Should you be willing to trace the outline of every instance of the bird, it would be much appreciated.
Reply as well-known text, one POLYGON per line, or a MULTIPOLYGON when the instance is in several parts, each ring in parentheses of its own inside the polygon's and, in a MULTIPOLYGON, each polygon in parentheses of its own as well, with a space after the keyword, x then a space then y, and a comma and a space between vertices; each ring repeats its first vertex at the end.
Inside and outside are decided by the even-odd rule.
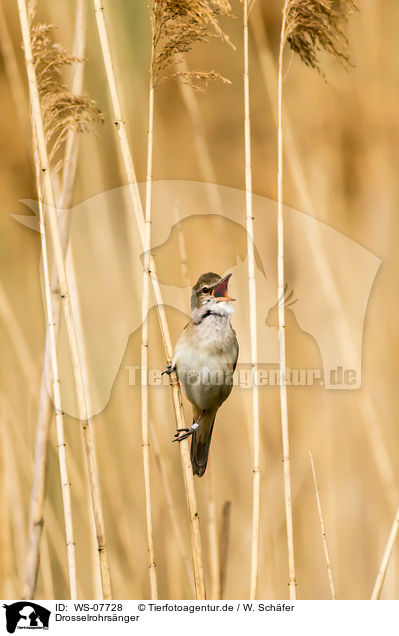
POLYGON ((191 319, 184 329, 176 345, 172 362, 166 373, 175 372, 193 409, 193 423, 190 428, 178 429, 174 441, 180 442, 191 436, 191 462, 193 473, 199 477, 203 476, 207 467, 210 444, 217 411, 230 394, 233 386, 233 374, 237 363, 239 348, 236 334, 231 324, 231 316, 233 312, 232 298, 226 293, 231 273, 223 278, 212 271, 201 275, 192 289, 191 300, 191 319))

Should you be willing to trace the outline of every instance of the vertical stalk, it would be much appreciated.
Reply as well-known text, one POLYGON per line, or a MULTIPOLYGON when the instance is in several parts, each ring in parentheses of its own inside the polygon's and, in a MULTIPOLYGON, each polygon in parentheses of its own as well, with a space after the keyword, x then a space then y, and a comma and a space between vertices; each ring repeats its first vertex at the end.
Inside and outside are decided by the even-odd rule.
MULTIPOLYGON (((52 375, 58 446, 59 461, 65 526, 70 595, 71 599, 77 599, 77 585, 76 568, 75 547, 72 516, 71 485, 67 466, 65 437, 64 436, 64 427, 57 353, 57 326, 54 320, 51 293, 46 231, 44 213, 44 206, 40 178, 40 164, 38 156, 36 136, 34 127, 33 143, 34 147, 34 155, 39 203, 39 216, 45 291, 45 295, 47 314, 47 332, 49 340, 49 347, 52 375)), ((30 566, 28 562, 28 570, 34 578, 33 590, 36 582, 38 568, 30 566)), ((35 558, 35 554, 30 551, 29 556, 35 558)), ((29 591, 24 589, 24 594, 29 591)), ((30 580, 25 582, 32 584, 30 580)))
POLYGON ((251 548, 250 592, 249 596, 251 600, 256 599, 259 559, 260 496, 260 434, 259 411, 259 395, 256 375, 257 365, 257 338, 256 295, 253 212, 252 187, 251 146, 250 111, 249 68, 248 25, 248 0, 243 0, 244 53, 244 120, 245 142, 245 177, 246 199, 246 222, 249 296, 250 330, 251 352, 252 388, 253 457, 253 494, 251 548))
MULTIPOLYGON (((49 344, 46 336, 39 401, 32 490, 31 494, 30 515, 28 538, 27 565, 23 589, 24 598, 33 598, 35 591, 40 555, 40 544, 44 521, 44 506, 46 486, 48 444, 53 411, 52 403, 47 389, 46 374, 46 361, 48 357, 49 344)), ((76 174, 78 141, 78 132, 73 129, 68 132, 64 161, 64 166, 62 184, 62 196, 60 207, 65 209, 70 207, 72 199, 72 189, 76 174)), ((86 18, 87 0, 77 0, 73 54, 80 59, 84 57, 86 34, 86 18)), ((71 92, 78 95, 82 94, 83 86, 84 65, 80 61, 72 64, 71 79, 71 92)), ((64 259, 69 238, 70 212, 60 228, 60 235, 64 259)), ((56 325, 57 334, 61 313, 61 299, 59 294, 53 294, 52 302, 53 314, 53 321, 56 325)), ((51 289, 56 288, 57 276, 56 268, 54 265, 51 277, 51 289)))
MULTIPOLYGON (((99 37, 101 46, 108 87, 112 105, 113 117, 125 174, 129 187, 129 193, 143 250, 145 242, 145 220, 132 156, 127 135, 126 122, 123 117, 121 108, 118 88, 104 15, 104 7, 101 0, 93 0, 99 37)), ((188 441, 184 440, 180 445, 180 450, 190 525, 194 578, 197 599, 205 599, 205 587, 198 511, 193 477, 191 466, 188 441)), ((160 288, 156 273, 156 269, 153 257, 149 255, 149 270, 166 357, 166 364, 171 365, 173 353, 172 345, 160 288)), ((175 371, 170 376, 173 405, 177 428, 184 428, 184 417, 180 386, 175 371)))
POLYGON ((399 529, 399 506, 398 508, 395 517, 386 546, 381 562, 380 566, 373 589, 372 593, 371 600, 378 600, 381 594, 389 563, 399 529))
POLYGON ((163 487, 170 521, 174 531, 176 540, 176 544, 179 548, 184 564, 191 591, 194 592, 192 572, 189 558, 185 550, 184 540, 180 529, 173 496, 168 477, 161 454, 156 428, 152 423, 150 423, 151 439, 152 437, 155 459, 159 472, 159 476, 163 487))
MULTIPOLYGON (((217 521, 214 483, 212 467, 208 467, 207 477, 205 481, 206 491, 207 523, 207 530, 209 545, 210 581, 211 585, 211 593, 210 598, 215 599, 220 599, 220 568, 219 547, 217 521)), ((179 223, 179 213, 178 206, 175 206, 175 217, 178 234, 179 256, 181 267, 184 286, 190 286, 190 282, 188 274, 188 266, 186 245, 185 241, 184 234, 179 223)))
POLYGON ((336 599, 335 587, 333 578, 330 558, 328 548, 327 542, 324 522, 322 512, 319 490, 314 463, 313 456, 312 452, 309 449, 309 454, 311 466, 314 485, 317 506, 321 530, 322 536, 323 547, 327 568, 330 591, 332 600, 336 599))
POLYGON ((280 398, 283 456, 284 493, 287 537, 289 573, 289 592, 291 601, 296 599, 296 581, 293 530, 290 461, 288 417, 287 400, 286 369, 285 315, 284 299, 284 236, 283 199, 283 136, 282 111, 283 57, 285 45, 286 29, 286 9, 288 0, 286 0, 284 7, 280 41, 278 75, 278 224, 278 261, 277 265, 278 275, 278 316, 279 326, 278 330, 279 342, 280 377, 280 398))
POLYGON ((227 570, 228 556, 230 535, 231 515, 231 501, 227 500, 223 505, 222 518, 222 524, 220 546, 220 597, 222 600, 224 596, 227 570))
POLYGON ((149 109, 147 159, 146 195, 145 208, 144 258, 143 281, 142 312, 141 373, 141 408, 142 439, 146 517, 146 523, 149 569, 151 599, 158 599, 157 581, 152 522, 150 474, 149 438, 148 397, 148 322, 150 283, 149 275, 151 240, 151 216, 152 194, 153 146, 154 106, 154 92, 152 68, 152 60, 151 58, 150 71, 149 94, 149 109))
POLYGON ((103 517, 99 483, 94 446, 93 433, 90 422, 87 422, 87 408, 83 377, 71 303, 57 218, 56 205, 48 157, 35 67, 32 52, 29 23, 26 0, 18 0, 18 7, 22 34, 32 113, 32 124, 35 130, 41 175, 43 180, 43 191, 47 206, 46 211, 54 254, 61 301, 65 322, 72 362, 78 406, 79 417, 81 421, 91 499, 96 528, 99 564, 101 573, 103 597, 108 599, 111 595, 109 570, 107 553, 105 545, 103 517))
POLYGON ((220 572, 220 558, 218 534, 217 516, 216 511, 215 492, 213 474, 211 466, 208 470, 206 482, 207 512, 208 517, 207 522, 209 549, 210 575, 211 589, 210 599, 211 598, 216 600, 221 598, 221 592, 220 581, 221 577, 220 572))

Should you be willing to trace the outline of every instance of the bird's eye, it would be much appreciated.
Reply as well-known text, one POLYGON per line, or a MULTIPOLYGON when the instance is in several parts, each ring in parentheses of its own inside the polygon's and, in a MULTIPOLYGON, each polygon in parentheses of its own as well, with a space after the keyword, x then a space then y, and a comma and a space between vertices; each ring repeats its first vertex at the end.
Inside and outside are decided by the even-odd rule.
POLYGON ((202 293, 203 293, 205 294, 209 292, 209 288, 207 287, 203 287, 202 289, 202 293))

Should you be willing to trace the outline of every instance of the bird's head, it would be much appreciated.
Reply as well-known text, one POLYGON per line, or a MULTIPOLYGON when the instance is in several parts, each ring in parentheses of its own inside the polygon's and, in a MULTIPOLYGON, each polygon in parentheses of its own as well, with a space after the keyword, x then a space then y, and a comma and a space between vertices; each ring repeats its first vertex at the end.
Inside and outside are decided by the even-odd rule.
POLYGON ((228 296, 227 291, 228 284, 231 274, 229 274, 223 278, 219 275, 213 272, 209 272, 200 276, 200 277, 195 285, 192 289, 191 304, 191 309, 193 310, 201 308, 209 303, 232 301, 234 299, 228 296))

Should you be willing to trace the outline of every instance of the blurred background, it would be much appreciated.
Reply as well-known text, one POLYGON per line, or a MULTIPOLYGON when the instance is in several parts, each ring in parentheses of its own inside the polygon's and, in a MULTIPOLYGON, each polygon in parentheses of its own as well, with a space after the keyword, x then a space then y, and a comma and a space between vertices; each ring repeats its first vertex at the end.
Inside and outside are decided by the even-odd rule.
MULTIPOLYGON (((369 599, 399 501, 398 359, 396 286, 399 261, 397 246, 399 64, 397 45, 399 10, 396 0, 362 0, 360 12, 352 16, 347 29, 353 66, 347 72, 327 58, 322 60, 327 81, 286 52, 287 74, 284 85, 286 134, 284 203, 319 219, 382 259, 370 297, 363 336, 362 387, 355 391, 326 391, 314 386, 288 390, 298 599, 329 599, 329 590, 308 451, 313 450, 337 596, 341 599, 369 599)), ((21 199, 36 199, 26 82, 16 2, 2 0, 0 19, 7 26, 17 58, 23 89, 16 104, 4 63, 4 45, 0 62, 0 190, 0 317, 1 431, 0 462, 0 598, 19 598, 24 571, 40 381, 46 335, 39 272, 40 236, 15 221, 10 214, 30 214, 21 199)), ((223 25, 237 49, 215 42, 196 47, 186 58, 189 68, 215 69, 232 83, 213 82, 205 95, 171 81, 160 84, 156 93, 154 179, 212 182, 239 189, 244 188, 242 9, 239 0, 232 1, 235 17, 223 25)), ((131 334, 106 408, 94 418, 114 598, 149 598, 140 415, 140 387, 129 385, 126 366, 140 366, 141 328, 131 334)), ((220 412, 211 447, 210 470, 196 484, 209 597, 211 597, 208 493, 213 487, 219 534, 225 502, 232 502, 224 598, 248 598, 249 587, 252 496, 251 392, 236 387, 220 412)), ((183 560, 191 551, 179 452, 171 442, 175 427, 169 388, 157 386, 150 394, 152 433, 151 466, 155 550, 160 599, 192 598, 192 585, 183 560), (169 484, 181 537, 177 540, 164 491, 165 481, 169 484), (155 452, 158 445, 162 472, 155 452)), ((250 43, 253 193, 275 200, 277 195, 276 67, 281 23, 281 1, 255 1, 250 16, 250 43)), ((261 388, 261 530, 258 598, 286 599, 288 574, 282 471, 282 451, 278 387, 261 388)), ((138 181, 145 180, 150 25, 145 0, 114 0, 105 6, 138 181)), ((89 2, 85 90, 100 105, 106 119, 94 135, 82 135, 73 205, 123 184, 93 10, 89 2)), ((68 594, 64 528, 55 433, 52 429, 45 522, 37 598, 66 598, 68 594)), ((80 598, 95 598, 98 588, 79 424, 73 417, 65 416, 70 461, 80 598)), ((220 270, 219 249, 229 251, 216 232, 207 234, 202 256, 193 266, 189 255, 195 253, 199 234, 182 224, 189 264, 187 275, 191 286, 203 271, 220 270)), ((56 25, 55 38, 71 51, 73 42, 74 2, 39 0, 37 20, 56 25)), ((381 598, 399 598, 399 551, 394 547, 381 598)), ((155 310, 150 311, 150 366, 162 368, 164 357, 155 310)), ((186 322, 184 315, 170 308, 167 312, 174 344, 186 322)), ((164 270, 174 276, 173 264, 163 260, 164 270)), ((97 236, 86 235, 88 250, 97 236)))

